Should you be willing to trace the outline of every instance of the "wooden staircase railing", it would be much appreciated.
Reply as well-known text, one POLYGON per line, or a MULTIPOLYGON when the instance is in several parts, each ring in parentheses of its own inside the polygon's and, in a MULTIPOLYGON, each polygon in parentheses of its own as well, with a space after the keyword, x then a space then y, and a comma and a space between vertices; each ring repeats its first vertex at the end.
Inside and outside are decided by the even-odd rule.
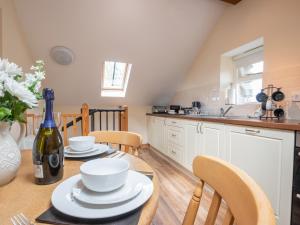
POLYGON ((89 109, 89 107, 85 102, 82 106, 80 114, 76 113, 63 113, 61 114, 63 125, 62 129, 64 142, 65 145, 68 145, 68 136, 69 138, 68 129, 72 127, 72 136, 76 136, 81 135, 86 136, 91 131, 95 131, 96 122, 95 118, 98 113, 99 123, 99 130, 103 130, 103 127, 107 130, 116 130, 117 126, 119 130, 124 131, 128 131, 128 106, 119 107, 118 109, 89 109), (110 123, 109 118, 109 113, 112 113, 112 123, 110 123), (78 127, 78 122, 81 122, 81 132, 79 132, 78 127), (103 116, 105 116, 105 127, 102 123, 103 116), (109 125, 111 125, 112 129, 109 129, 109 125), (117 125, 118 122, 118 127, 117 125))

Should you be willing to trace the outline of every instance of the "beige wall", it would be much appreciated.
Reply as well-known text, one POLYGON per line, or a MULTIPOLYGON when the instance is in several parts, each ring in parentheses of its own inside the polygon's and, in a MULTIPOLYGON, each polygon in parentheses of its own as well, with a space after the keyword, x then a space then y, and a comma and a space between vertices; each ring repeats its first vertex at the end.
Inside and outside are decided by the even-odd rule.
MULTIPOLYGON (((143 143, 147 143, 147 139, 146 120, 146 116, 145 114, 151 110, 151 108, 147 106, 128 106, 129 114, 128 122, 129 124, 129 131, 139 133, 143 138, 143 143)), ((69 113, 80 113, 80 110, 81 106, 54 105, 54 111, 58 112, 69 113)), ((99 115, 95 115, 95 125, 96 123, 95 130, 99 129, 99 115)), ((103 106, 90 106, 90 108, 111 108, 111 107, 101 105, 103 106)), ((105 129, 104 120, 104 115, 105 117, 104 113, 102 119, 103 123, 102 128, 105 129)), ((109 128, 111 129, 112 128, 112 124, 109 124, 109 128)), ((112 120, 108 120, 111 122, 109 123, 112 123, 112 120)))
MULTIPOLYGON (((220 56, 224 53, 256 39, 260 37, 264 37, 265 49, 265 61, 264 84, 272 84, 282 87, 287 96, 287 102, 289 109, 289 115, 294 118, 300 118, 300 108, 299 103, 290 103, 291 96, 300 92, 300 31, 299 27, 300 21, 300 0, 244 0, 236 6, 228 7, 200 51, 192 67, 186 77, 184 82, 178 89, 176 95, 171 102, 186 105, 190 105, 192 101, 197 99, 204 103, 204 110, 213 113, 218 112, 220 107, 224 106, 222 101, 212 101, 219 94, 220 70, 220 56)), ((240 107, 235 107, 234 113, 242 113, 247 114, 252 112, 257 105, 247 105, 240 107)))
POLYGON ((23 67, 23 70, 28 71, 33 63, 33 60, 27 44, 20 26, 16 13, 13 2, 12 0, 0 0, 0 6, 2 13, 2 57, 7 58, 11 61, 23 67))
MULTIPOLYGON (((4 58, 8 58, 8 60, 17 64, 22 67, 24 71, 28 71, 33 63, 32 57, 21 29, 19 23, 14 6, 13 1, 11 0, 0 0, 0 4, 2 20, 1 28, 1 48, 2 52, 1 57, 4 58)), ((12 133, 14 137, 18 137, 19 129, 18 125, 14 125, 12 129, 12 133)))

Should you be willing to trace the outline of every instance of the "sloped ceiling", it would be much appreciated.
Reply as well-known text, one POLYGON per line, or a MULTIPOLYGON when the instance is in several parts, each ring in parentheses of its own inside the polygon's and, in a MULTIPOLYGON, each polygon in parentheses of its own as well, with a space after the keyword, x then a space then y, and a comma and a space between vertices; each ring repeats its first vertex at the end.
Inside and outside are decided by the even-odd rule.
POLYGON ((140 105, 163 104, 168 103, 193 61, 202 44, 227 5, 218 0, 14 0, 17 13, 23 30, 33 55, 34 59, 42 59, 46 60, 47 77, 45 85, 56 90, 56 104, 76 105, 86 102, 90 104, 109 104, 114 105, 119 104, 140 105), (100 74, 102 70, 102 65, 105 60, 113 60, 132 63, 133 65, 125 98, 106 98, 100 97, 100 74), (75 60, 70 66, 62 66, 55 63, 49 56, 49 52, 52 47, 59 45, 66 46, 75 52, 75 60))

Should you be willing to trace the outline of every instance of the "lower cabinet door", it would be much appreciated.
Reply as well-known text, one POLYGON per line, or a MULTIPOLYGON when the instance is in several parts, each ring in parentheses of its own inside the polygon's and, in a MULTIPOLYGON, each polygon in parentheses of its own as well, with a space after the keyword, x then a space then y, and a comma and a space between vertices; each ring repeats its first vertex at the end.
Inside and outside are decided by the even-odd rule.
POLYGON ((270 200, 276 216, 278 225, 290 225, 292 183, 293 171, 294 132, 285 131, 278 131, 266 129, 261 129, 248 127, 232 126, 226 126, 226 148, 227 160, 243 170, 257 182, 262 188, 270 200))
POLYGON ((199 128, 200 132, 202 136, 200 151, 202 155, 207 155, 217 157, 225 160, 226 158, 225 145, 225 127, 223 124, 207 123, 202 123, 199 128))

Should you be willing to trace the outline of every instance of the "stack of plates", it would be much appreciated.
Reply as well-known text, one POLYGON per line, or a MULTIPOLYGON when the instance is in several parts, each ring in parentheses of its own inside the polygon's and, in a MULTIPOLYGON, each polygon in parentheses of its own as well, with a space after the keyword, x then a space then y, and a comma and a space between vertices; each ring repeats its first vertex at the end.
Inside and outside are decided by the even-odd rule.
POLYGON ((88 157, 98 155, 103 153, 109 150, 109 146, 102 144, 94 144, 91 148, 84 151, 79 151, 73 150, 70 146, 66 146, 64 150, 64 156, 68 158, 77 158, 88 157))
POLYGON ((51 197, 52 204, 56 209, 64 214, 78 218, 91 219, 100 219, 113 217, 125 214, 136 209, 141 206, 151 197, 153 190, 153 182, 146 176, 137 172, 129 170, 126 182, 123 186, 115 190, 108 192, 95 192, 88 189, 82 183, 80 174, 71 177, 58 185, 52 194, 52 199, 51 197))

